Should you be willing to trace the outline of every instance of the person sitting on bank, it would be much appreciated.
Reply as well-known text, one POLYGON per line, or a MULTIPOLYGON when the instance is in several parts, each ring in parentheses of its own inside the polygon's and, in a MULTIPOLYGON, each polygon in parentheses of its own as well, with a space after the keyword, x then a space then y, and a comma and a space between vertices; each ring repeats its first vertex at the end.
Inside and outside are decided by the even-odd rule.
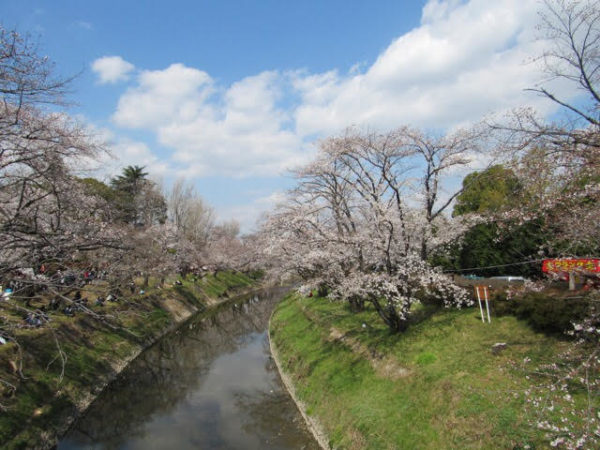
POLYGON ((34 327, 38 327, 42 325, 42 322, 40 318, 35 315, 36 314, 29 312, 31 313, 28 313, 25 319, 25 321, 29 326, 34 327))

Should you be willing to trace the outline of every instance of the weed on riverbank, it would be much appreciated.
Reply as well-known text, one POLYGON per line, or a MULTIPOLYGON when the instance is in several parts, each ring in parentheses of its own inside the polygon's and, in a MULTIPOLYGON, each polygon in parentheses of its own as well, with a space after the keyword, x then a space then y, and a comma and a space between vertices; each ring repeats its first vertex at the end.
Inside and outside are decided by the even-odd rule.
POLYGON ((491 324, 483 324, 474 309, 460 310, 420 311, 419 318, 405 333, 393 335, 376 318, 373 310, 352 314, 345 305, 320 298, 304 298, 294 295, 279 305, 272 318, 271 334, 283 367, 294 383, 299 397, 307 406, 309 414, 317 417, 329 435, 330 445, 334 448, 510 448, 529 445, 533 448, 548 445, 543 432, 532 426, 536 412, 527 407, 524 391, 536 385, 535 377, 524 366, 533 368, 550 361, 570 344, 566 341, 534 332, 524 323, 512 317, 493 318, 491 324), (500 342, 506 343, 506 349, 495 354, 491 346, 500 342))

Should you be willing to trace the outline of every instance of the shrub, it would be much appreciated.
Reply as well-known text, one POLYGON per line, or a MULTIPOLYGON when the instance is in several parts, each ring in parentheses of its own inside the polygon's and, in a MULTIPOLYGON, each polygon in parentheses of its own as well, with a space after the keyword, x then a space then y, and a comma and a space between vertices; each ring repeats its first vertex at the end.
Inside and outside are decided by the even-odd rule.
POLYGON ((499 293, 493 296, 492 301, 496 313, 500 316, 510 314, 527 321, 534 330, 548 333, 562 333, 572 330, 572 324, 581 322, 587 315, 590 309, 590 300, 584 297, 576 298, 564 298, 552 296, 542 293, 532 293, 524 293, 522 296, 507 300, 505 294, 499 293))

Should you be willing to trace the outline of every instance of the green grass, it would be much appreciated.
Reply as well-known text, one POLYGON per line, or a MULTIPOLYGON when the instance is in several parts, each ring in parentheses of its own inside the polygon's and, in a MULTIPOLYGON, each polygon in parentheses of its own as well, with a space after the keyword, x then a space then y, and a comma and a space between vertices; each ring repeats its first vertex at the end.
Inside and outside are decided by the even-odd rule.
MULTIPOLYGON (((222 272, 216 277, 208 275, 201 281, 195 282, 191 279, 184 280, 181 286, 160 289, 156 286, 148 288, 145 293, 121 298, 119 302, 96 306, 91 300, 90 308, 100 313, 112 314, 111 326, 81 313, 69 318, 60 312, 50 312, 51 322, 43 327, 35 329, 19 328, 15 330, 15 336, 19 343, 21 350, 13 343, 0 346, 0 379, 16 386, 16 392, 4 384, 0 384, 0 404, 6 409, 0 413, 0 447, 5 448, 32 448, 51 443, 68 418, 77 413, 77 405, 83 395, 93 395, 101 385, 115 375, 115 366, 177 322, 172 310, 166 307, 167 300, 178 308, 202 311, 206 306, 206 301, 246 287, 252 284, 253 280, 241 274, 222 272), (66 356, 64 376, 60 381, 62 365, 58 355, 55 336, 66 356), (12 368, 17 361, 22 361, 24 378, 19 377, 12 368)), ((6 324, 23 324, 21 314, 8 303, 2 302, 0 319, 6 324)))
POLYGON ((292 377, 300 399, 308 404, 308 410, 321 421, 334 448, 371 448, 375 449, 410 448, 512 448, 526 443, 534 447, 547 446, 544 435, 531 426, 524 398, 524 390, 535 383, 521 367, 525 357, 531 358, 531 367, 548 361, 567 346, 567 342, 533 332, 526 324, 512 317, 493 318, 492 324, 483 324, 474 309, 441 311, 422 315, 420 323, 413 323, 404 334, 391 335, 370 310, 353 315, 343 305, 319 298, 303 298, 292 296, 279 305, 272 318, 271 335, 285 371, 292 377), (385 375, 375 369, 376 365, 391 359, 402 372, 401 376, 385 375), (491 346, 498 342, 507 342, 507 349, 497 355, 491 354, 491 346), (345 336, 343 341, 331 337, 332 328, 345 336))
POLYGON ((216 274, 206 274, 198 283, 200 287, 208 296, 216 298, 225 296, 236 291, 234 288, 236 288, 249 286, 255 282, 250 278, 243 274, 238 272, 219 272, 216 274))

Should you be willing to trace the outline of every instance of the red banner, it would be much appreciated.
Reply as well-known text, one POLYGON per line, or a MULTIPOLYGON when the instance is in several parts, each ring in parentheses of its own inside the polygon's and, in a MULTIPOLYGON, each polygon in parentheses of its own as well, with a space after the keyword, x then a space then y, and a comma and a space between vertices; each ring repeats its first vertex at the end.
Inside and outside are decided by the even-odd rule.
POLYGON ((583 259, 547 259, 543 261, 542 270, 545 273, 559 273, 582 272, 600 273, 600 259, 581 258, 583 259))

